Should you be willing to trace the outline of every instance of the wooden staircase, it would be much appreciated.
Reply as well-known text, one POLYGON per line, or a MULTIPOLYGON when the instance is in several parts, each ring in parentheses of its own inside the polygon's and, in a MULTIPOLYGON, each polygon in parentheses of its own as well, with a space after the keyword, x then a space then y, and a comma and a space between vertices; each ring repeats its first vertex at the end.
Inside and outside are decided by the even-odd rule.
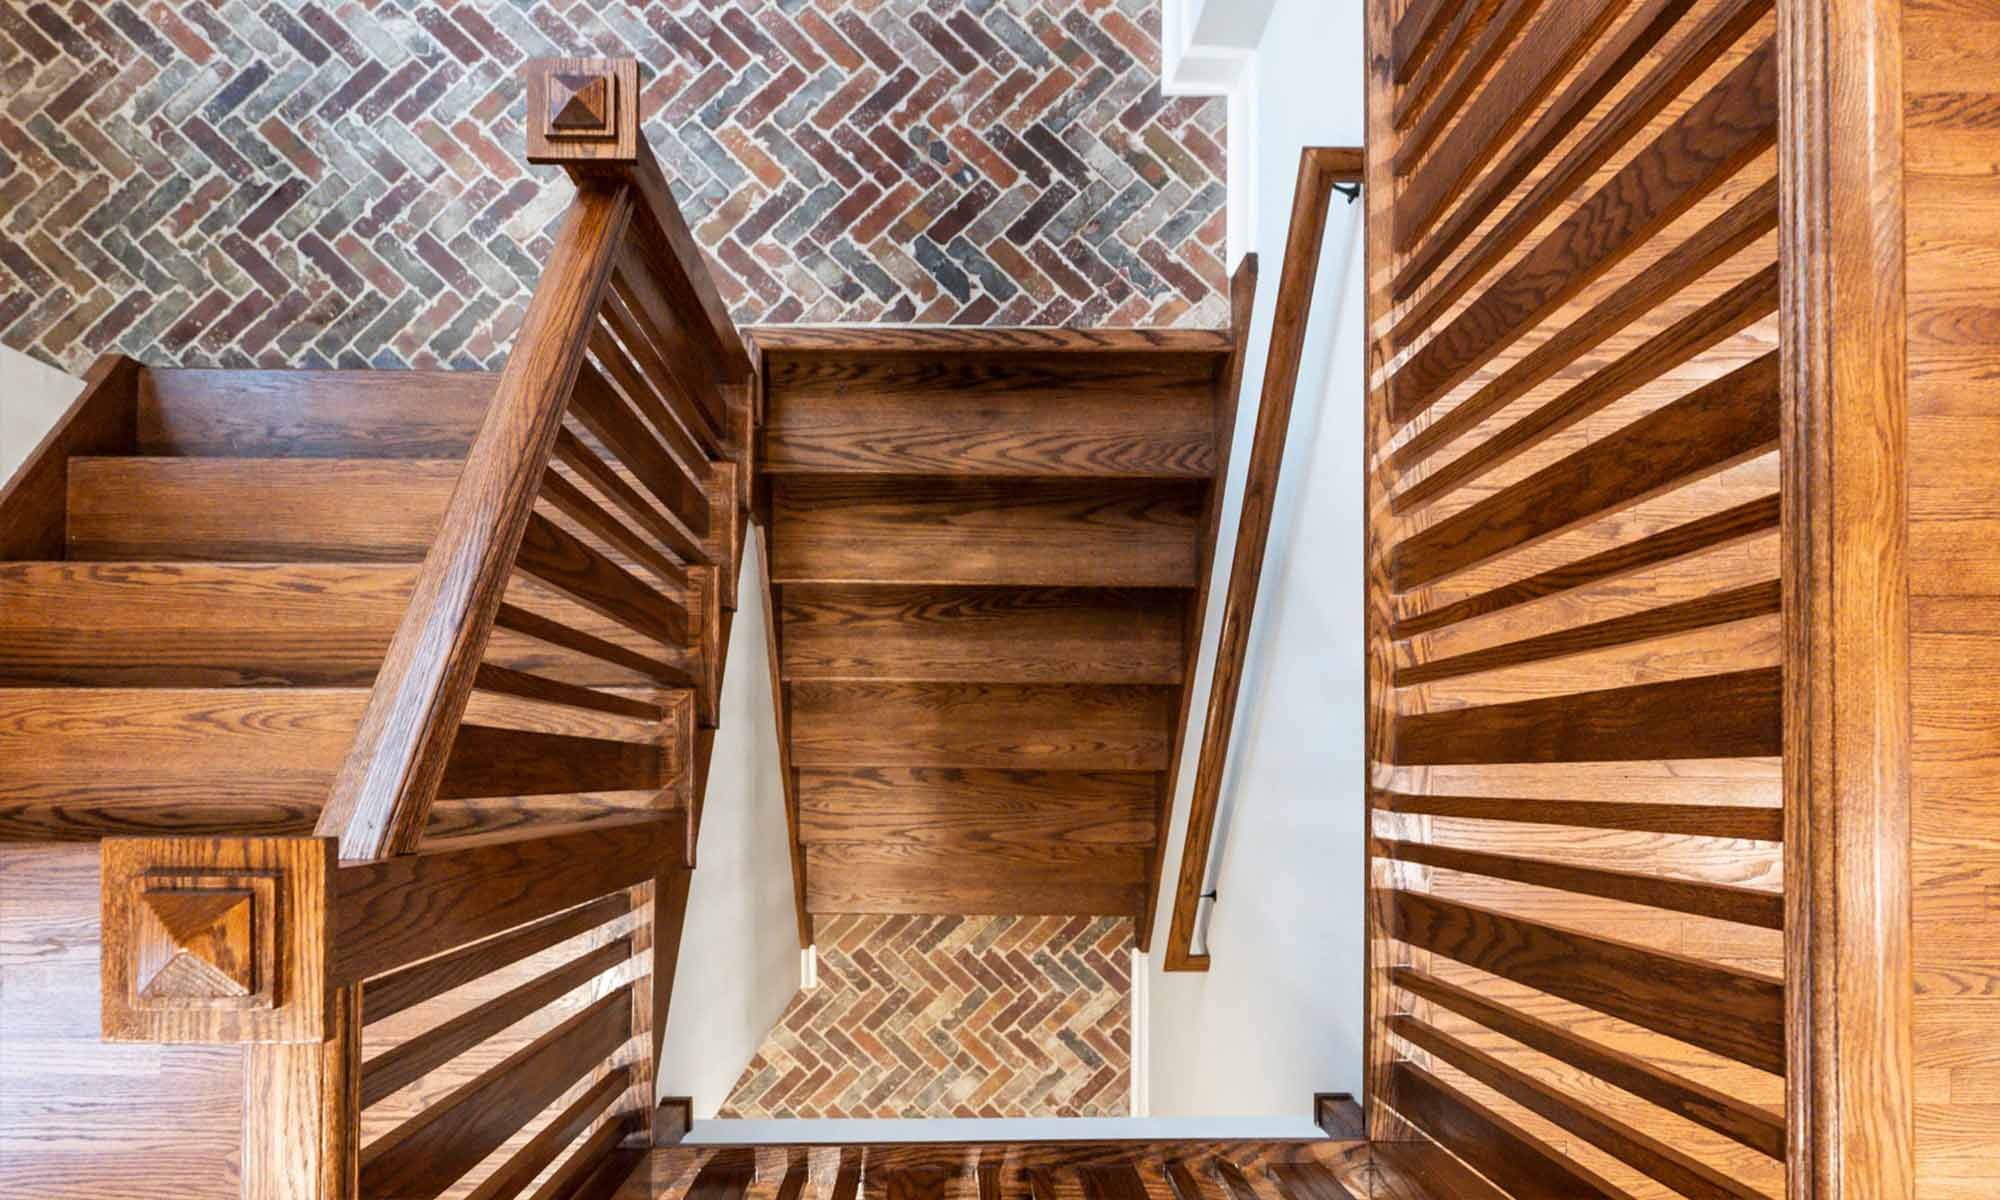
POLYGON ((1126 914, 1144 923, 1157 882, 1159 844, 1184 726, 1235 402, 1235 337, 1194 331, 886 330, 756 329, 765 391, 757 504, 766 516, 783 742, 796 811, 804 913, 1126 914))
MULTIPOLYGON (((55 537, 33 545, 16 530, 0 573, 0 837, 27 839, 214 832, 261 836, 310 833, 329 793, 498 380, 487 373, 148 370, 119 362, 108 373, 132 378, 128 453, 70 455, 55 537)), ((564 588, 569 563, 516 574, 426 833, 430 839, 502 832, 536 821, 565 823, 685 802, 692 745, 675 740, 682 709, 712 714, 714 644, 670 645, 631 627, 645 619, 592 607, 564 588), (526 795, 487 796, 503 775, 526 795), (618 649, 580 653, 586 637, 618 649), (533 772, 508 771, 532 758, 533 772)), ((595 535, 545 497, 540 517, 581 543, 595 535)), ((596 566, 645 571, 633 554, 609 543, 596 566)), ((100 385, 86 402, 106 411, 124 402, 100 385)), ((734 551, 720 525, 707 540, 721 562, 734 551)))

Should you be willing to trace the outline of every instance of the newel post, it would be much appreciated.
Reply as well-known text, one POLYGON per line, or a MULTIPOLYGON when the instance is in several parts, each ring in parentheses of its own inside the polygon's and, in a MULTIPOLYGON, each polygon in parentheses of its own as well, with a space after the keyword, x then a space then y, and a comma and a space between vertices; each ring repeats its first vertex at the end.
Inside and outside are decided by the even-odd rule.
POLYGON ((240 1194, 247 1200, 350 1200, 357 1195, 360 1061, 359 986, 334 987, 328 976, 328 917, 337 843, 332 837, 284 838, 191 837, 108 839, 101 844, 101 1026, 106 1041, 241 1045, 243 1049, 243 1132, 240 1194))

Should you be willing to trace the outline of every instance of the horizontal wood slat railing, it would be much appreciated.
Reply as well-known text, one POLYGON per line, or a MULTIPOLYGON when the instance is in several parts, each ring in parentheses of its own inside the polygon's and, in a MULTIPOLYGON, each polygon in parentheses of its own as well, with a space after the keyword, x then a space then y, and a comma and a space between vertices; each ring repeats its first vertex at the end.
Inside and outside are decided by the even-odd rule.
POLYGON ((106 1036, 245 1043, 243 1195, 265 1198, 435 1197, 449 1190, 491 1200, 527 1194, 559 1200, 616 1186, 651 1139, 656 1073, 695 847, 713 720, 741 544, 754 370, 637 125, 637 66, 632 60, 539 60, 527 64, 529 159, 564 164, 577 188, 508 358, 312 839, 146 839, 104 843, 106 1036), (204 961, 166 1000, 133 986, 158 967, 161 931, 214 915, 204 961), (492 637, 523 638, 571 657, 547 668, 486 660, 492 637), (435 814, 468 804, 502 815, 474 837, 425 837, 435 814))
POLYGON ((1193 951, 1193 938, 1210 860, 1225 771, 1294 398, 1297 387, 1331 199, 1336 185, 1361 181, 1362 153, 1352 148, 1307 148, 1302 152, 1250 458, 1187 824, 1164 965, 1170 971, 1208 970, 1210 955, 1193 951))
POLYGON ((1778 241, 1787 213, 1776 154, 1780 68, 1774 0, 1597 0, 1449 5, 1393 0, 1369 7, 1367 500, 1368 1118, 1377 1144, 1434 1141, 1511 1198, 1676 1194, 1737 1200, 1783 1194, 1791 1143, 1787 945, 1797 908, 1784 867, 1788 694, 1782 639, 1790 601, 1780 446, 1786 418, 1778 241))

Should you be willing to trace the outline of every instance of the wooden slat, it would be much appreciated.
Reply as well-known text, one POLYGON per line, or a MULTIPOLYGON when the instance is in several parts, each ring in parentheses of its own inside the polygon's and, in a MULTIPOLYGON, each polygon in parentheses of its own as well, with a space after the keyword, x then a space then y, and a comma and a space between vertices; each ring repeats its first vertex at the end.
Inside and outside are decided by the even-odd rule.
POLYGON ((340 838, 343 858, 364 859, 410 850, 422 836, 437 780, 442 776, 491 627, 515 564, 515 550, 531 520, 541 477, 583 354, 583 342, 633 211, 630 192, 619 188, 581 190, 565 218, 541 284, 536 288, 487 418, 468 456, 443 524, 426 559, 405 619, 398 628, 349 753, 320 816, 319 832, 340 838))
POLYGON ((1610 1200, 1630 1200, 1624 1192, 1414 1064, 1405 1061, 1395 1063, 1384 1086, 1385 1098, 1398 1113, 1504 1189, 1513 1200, 1580 1200, 1591 1196, 1610 1200))
POLYGON ((1775 579, 1684 601, 1445 658, 1398 668, 1393 679, 1396 687, 1405 687, 1660 638, 1711 626, 1778 614, 1781 603, 1781 586, 1775 579))
POLYGON ((1279 1163, 1270 1165, 1268 1172, 1286 1200, 1357 1200, 1355 1194, 1347 1189, 1327 1167, 1318 1163, 1291 1164, 1279 1163))
POLYGON ((1406 423, 1531 327, 1572 298, 1773 144, 1777 101, 1776 57, 1768 44, 1735 69, 1531 251, 1490 286, 1395 372, 1390 381, 1390 416, 1397 423, 1406 423))
POLYGON ((707 546, 676 520, 644 499, 624 476, 592 451, 566 428, 558 432, 554 450, 555 458, 613 502, 627 516, 685 564, 700 565, 712 561, 707 546))
POLYGON ((1154 837, 1156 777, 1150 773, 1002 771, 995 770, 910 767, 802 768, 797 772, 800 810, 798 838, 803 842, 853 841, 974 847, 1005 843, 1033 846, 1080 844, 1151 845, 1154 837))
POLYGON ((368 981, 363 1000, 363 1024, 373 1024, 462 985, 487 976, 525 958, 624 915, 631 910, 629 893, 621 891, 500 935, 368 981))
POLYGON ((1779 496, 1768 496, 1575 561, 1489 591, 1399 620, 1392 626, 1391 637, 1400 640, 1629 573, 1673 561, 1777 529, 1780 517, 1779 496))
POLYGON ((342 865, 335 880, 329 972, 338 982, 359 981, 599 898, 605 894, 653 878, 662 862, 681 861, 685 821, 649 816, 596 821, 573 829, 541 830, 518 837, 342 865), (589 872, 575 869, 583 861, 591 865, 589 872))
POLYGON ((533 701, 634 718, 657 721, 664 717, 665 711, 661 706, 635 698, 546 678, 485 662, 481 664, 474 683, 476 689, 533 701))
POLYGON ((468 1200, 512 1200, 536 1178, 630 1087, 632 1071, 627 1067, 619 1067, 608 1074, 580 1096, 479 1184, 468 1196, 468 1200))
POLYGON ((1488 1000, 1468 989, 1413 968, 1398 968, 1392 973, 1397 986, 1662 1107, 1781 1162, 1785 1154, 1785 1129, 1782 1115, 1665 1071, 1643 1058, 1582 1037, 1570 1029, 1488 1000))
POLYGON ((642 1151, 620 1149, 620 1143, 639 1130, 639 1119, 633 1114, 604 1123, 578 1146, 533 1194, 530 1200, 609 1200, 644 1155, 642 1151))
POLYGON ((835 355, 896 351, 1018 355, 1022 353, 1094 354, 1103 352, 1181 355, 1197 352, 1222 357, 1231 351, 1236 341, 1229 330, 1165 328, 982 327, 927 325, 905 326, 853 324, 809 325, 752 325, 747 331, 766 355, 817 353, 835 355))
POLYGON ((1421 1141, 1378 1141, 1371 1146, 1371 1174, 1376 1188, 1374 1200, 1501 1200, 1510 1198, 1433 1141, 1426 1139, 1421 1141))
POLYGON ((364 1148, 361 1160, 362 1194, 426 1200, 443 1192, 579 1079, 604 1062, 624 1043, 630 1032, 630 987, 625 987, 607 995, 364 1148))
POLYGON ((1397 176, 1406 176, 1417 166, 1438 137, 1462 112, 1475 88, 1490 75, 1495 65, 1515 44, 1522 27, 1542 6, 1545 0, 1500 0, 1499 6, 1479 30, 1474 45, 1461 56, 1445 82, 1394 144, 1392 167, 1397 176))
POLYGON ((666 747, 655 744, 572 736, 466 724, 460 727, 436 795, 441 799, 550 795, 605 791, 654 790, 666 787, 675 774, 666 747))
POLYGON ((1498 7, 1500 0, 1470 0, 1453 6, 1456 11, 1441 37, 1441 45, 1438 53, 1425 56, 1423 63, 1409 78, 1407 85, 1395 90, 1391 115, 1393 127, 1399 130, 1406 129, 1418 114, 1428 109, 1437 91, 1466 51, 1479 44, 1480 35, 1498 7))
MULTIPOLYGON (((646 412, 665 412, 657 397, 650 396, 647 382, 601 326, 591 334, 590 344, 593 355, 622 393, 626 401, 646 412)), ((661 497, 668 510, 689 527, 697 538, 706 536, 709 517, 704 489, 700 480, 688 477, 684 469, 657 481, 665 494, 661 497)))
MULTIPOLYGON (((1776 182, 1766 182, 1629 280, 1481 388, 1425 426, 1393 452, 1390 462, 1396 469, 1408 469, 1574 363, 1584 355, 1773 230, 1777 222, 1776 182)), ((1635 371, 1653 353, 1680 355, 1668 365, 1676 365, 1776 308, 1774 302, 1760 311, 1755 303, 1761 294, 1740 286, 1645 343, 1646 355, 1630 352, 1621 359, 1626 369, 1597 372, 1569 393, 1579 393, 1577 400, 1551 402, 1543 411, 1561 413, 1585 406, 1592 412, 1666 370, 1635 371), (1602 383, 1595 381, 1598 374, 1610 375, 1602 383)), ((1423 490, 1444 488, 1427 477, 1398 497, 1398 512, 1423 490)))
MULTIPOLYGON (((1575 63, 1591 48, 1625 6, 1625 0, 1572 0, 1543 8, 1532 25, 1522 30, 1487 83, 1452 124, 1435 151, 1409 179, 1396 204, 1395 247, 1406 253, 1460 189, 1473 179, 1531 116, 1575 63)), ((1652 24, 1663 29, 1690 6, 1694 0, 1666 0, 1667 15, 1652 24)))
POLYGON ((1785 1002, 1782 982, 1673 954, 1567 930, 1428 895, 1399 890, 1393 894, 1393 936, 1407 943, 1775 1074, 1783 1074, 1785 1060, 1785 1002))
POLYGON ((91 365, 78 396, 25 458, 10 479, 0 480, 0 561, 62 559, 67 541, 67 479, 70 460, 76 456, 131 454, 139 434, 138 403, 144 369, 138 361, 122 354, 104 354, 91 365))
POLYGON ((645 567, 671 591, 678 592, 687 587, 688 577, 685 568, 598 504, 584 491, 559 472, 549 469, 543 477, 542 498, 581 527, 645 567))
POLYGON ((700 676, 688 666, 653 658, 515 605, 503 603, 496 614, 495 627, 536 639, 549 645, 600 660, 652 678, 671 686, 696 687, 702 684, 700 676))
POLYGON ((1182 675, 1184 602, 1170 592, 1040 588, 957 588, 794 584, 784 588, 782 671, 786 680, 912 680, 1006 682, 1180 683, 1182 675))
POLYGON ((1418 587, 1524 547, 1774 449, 1778 438, 1779 356, 1773 351, 1713 381, 1575 453, 1403 540, 1393 549, 1393 580, 1399 591, 1418 587))
POLYGON ((688 611, 682 604, 643 583, 613 561, 541 515, 533 513, 528 520, 516 562, 518 569, 570 595, 585 607, 659 643, 676 649, 693 643, 688 611))
POLYGON ((1124 685, 919 684, 794 683, 791 687, 792 755, 796 767, 910 766, 1019 768, 1061 770, 1152 771, 1167 765, 1173 688, 1124 685))
POLYGON ((405 1040, 364 1062, 361 1083, 361 1104, 366 1109, 517 1022, 552 1003, 630 957, 633 942, 626 936, 590 951, 538 977, 405 1040))
POLYGON ((994 481, 801 479, 794 477, 774 480, 773 569, 776 582, 877 583, 1113 587, 1194 587, 1197 583, 1197 525, 1206 485, 1176 481, 1008 482, 994 481))
POLYGON ((1428 1052, 1537 1115, 1686 1196, 1700 1200, 1763 1200, 1764 1192, 1728 1177, 1719 1171, 1649 1135, 1560 1092, 1539 1079, 1412 1016, 1405 1014, 1391 1018, 1391 1030, 1404 1040, 1428 1052))
POLYGON ((272 458, 459 458, 466 454, 493 402, 502 375, 498 372, 434 370, 269 370, 153 368, 146 371, 139 398, 138 451, 139 455, 272 458))
POLYGON ((1779 669, 1772 667, 1508 703, 1447 710, 1404 717, 1399 722, 1393 760, 1400 765, 1638 761, 1773 756, 1782 752, 1779 669))
POLYGON ((1411 814, 1600 829, 1610 829, 1777 842, 1783 841, 1783 811, 1779 807, 1603 801, 1574 801, 1528 798, 1428 795, 1378 791, 1375 802, 1378 810, 1411 814))
MULTIPOLYGON (((717 370, 693 335, 693 328, 669 298, 647 262, 630 248, 621 256, 614 279, 614 289, 629 311, 641 319, 643 330, 669 368, 661 389, 668 393, 676 411, 670 422, 679 424, 702 447, 698 457, 712 460, 728 457, 725 433, 710 413, 700 393, 714 390, 717 370)), ((661 415, 652 411, 649 420, 661 415)))
POLYGON ((1523 200, 1510 206, 1482 241, 1440 280, 1440 266, 1556 149, 1633 67, 1632 54, 1649 52, 1658 42, 1660 23, 1679 7, 1674 0, 1656 0, 1589 64, 1493 171, 1484 176, 1397 272, 1390 290, 1397 301, 1406 300, 1425 284, 1434 285, 1422 301, 1421 329, 1526 235, 1614 153, 1636 135, 1770 9, 1772 0, 1730 0, 1710 10, 1695 30, 1676 43, 1604 118, 1592 124, 1558 163, 1545 172, 1523 200))
POLYGON ((1391 50, 1396 82, 1405 82, 1422 60, 1437 44, 1447 18, 1454 6, 1449 0, 1413 0, 1404 11, 1395 28, 1391 50))
POLYGON ((1377 838, 1377 852, 1387 858, 1455 871, 1767 928, 1784 928, 1784 898, 1782 892, 1589 867, 1537 858, 1526 858, 1436 844, 1377 838))

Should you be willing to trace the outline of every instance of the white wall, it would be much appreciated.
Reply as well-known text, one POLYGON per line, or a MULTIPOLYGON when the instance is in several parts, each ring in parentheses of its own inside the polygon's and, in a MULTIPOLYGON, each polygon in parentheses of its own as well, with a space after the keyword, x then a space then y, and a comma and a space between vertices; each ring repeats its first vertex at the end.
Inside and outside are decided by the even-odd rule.
MULTIPOLYGON (((1211 868, 1220 896, 1208 923, 1209 973, 1161 971, 1194 769, 1190 760, 1181 771, 1146 990, 1146 1105, 1150 1115, 1293 1115, 1309 1112, 1314 1091, 1361 1092, 1363 919, 1362 333, 1360 209, 1334 198, 1224 786, 1221 858, 1211 868)), ((1251 175, 1231 180, 1230 204, 1241 204, 1242 249, 1257 251, 1261 267, 1211 604, 1189 735, 1190 755, 1198 746, 1263 373, 1300 149, 1306 145, 1359 146, 1363 137, 1361 0, 1204 0, 1183 29, 1193 39, 1210 30, 1237 43, 1193 46, 1185 58, 1213 62, 1239 54, 1241 89, 1232 98, 1231 147, 1251 175)))
POLYGON ((0 484, 9 479, 82 389, 82 380, 14 350, 0 346, 0 484))
POLYGON ((746 547, 703 820, 660 1070, 660 1095, 691 1095, 696 1119, 712 1118, 761 1042, 799 987, 799 957, 787 828, 773 712, 758 544, 762 532, 754 527, 746 547))

